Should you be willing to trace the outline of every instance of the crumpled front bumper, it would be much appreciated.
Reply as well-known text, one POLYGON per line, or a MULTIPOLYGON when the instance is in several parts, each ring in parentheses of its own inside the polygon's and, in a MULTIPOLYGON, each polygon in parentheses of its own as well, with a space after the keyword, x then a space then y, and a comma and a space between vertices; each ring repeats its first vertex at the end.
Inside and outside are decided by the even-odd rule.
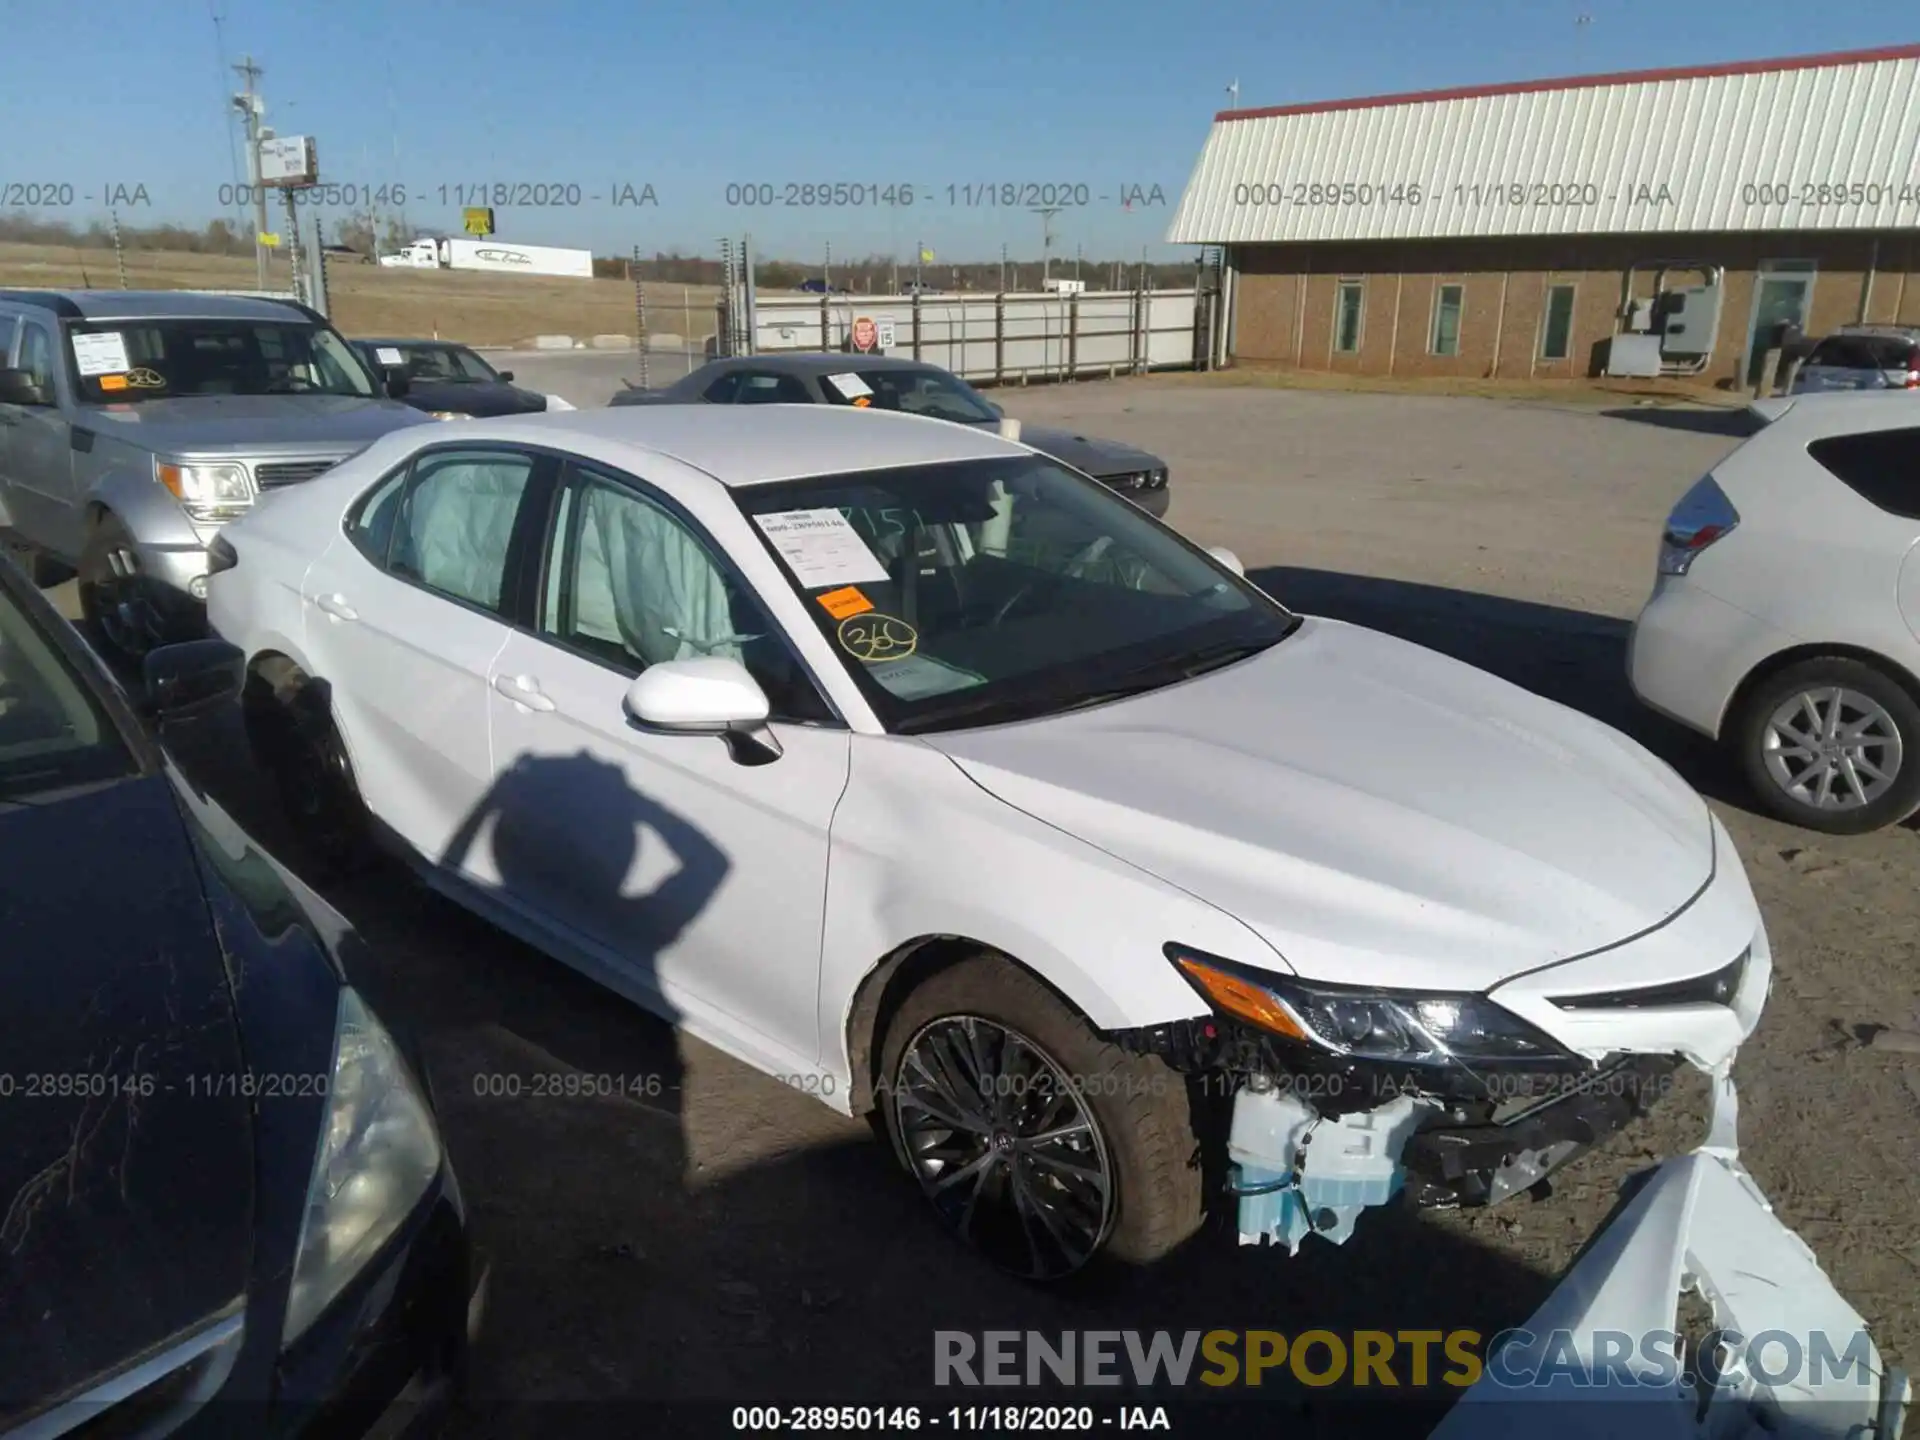
POLYGON ((1406 1168, 1408 1199, 1421 1208, 1448 1208, 1496 1204, 1538 1184, 1651 1108, 1664 1095, 1679 1064, 1669 1057, 1634 1056, 1597 1071, 1510 1115, 1474 1123, 1430 1122, 1410 1137, 1400 1159, 1406 1168))
POLYGON ((1836 1292, 1810 1248, 1782 1223, 1737 1157, 1737 1097, 1730 1077, 1717 1075, 1713 1119, 1707 1144, 1645 1173, 1613 1220, 1598 1233, 1539 1311, 1487 1355, 1486 1370, 1432 1434, 1432 1440, 1499 1440, 1550 1433, 1560 1440, 1634 1435, 1639 1440, 1783 1440, 1898 1440, 1912 1396, 1907 1375, 1889 1367, 1869 1337, 1864 1319, 1836 1292), (1705 1342, 1682 1349, 1678 1302, 1692 1291, 1712 1308, 1712 1329, 1705 1342))

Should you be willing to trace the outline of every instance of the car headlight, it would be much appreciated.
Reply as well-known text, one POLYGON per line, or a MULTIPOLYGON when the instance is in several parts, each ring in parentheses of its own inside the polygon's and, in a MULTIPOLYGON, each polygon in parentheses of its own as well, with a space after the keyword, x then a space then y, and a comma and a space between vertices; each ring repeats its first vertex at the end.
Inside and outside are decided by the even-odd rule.
POLYGON ((307 1198, 283 1328, 282 1346, 297 1339, 398 1229, 434 1180, 442 1163, 443 1150, 432 1114, 392 1037, 352 988, 342 988, 337 1015, 334 1057, 324 1122, 307 1198))
POLYGON ((432 418, 442 421, 450 421, 468 418, 463 412, 443 411, 428 412, 432 418))
POLYGON ((155 477, 179 500, 191 518, 209 521, 231 518, 249 507, 254 497, 254 490, 244 465, 228 463, 202 464, 179 464, 155 461, 155 477))
POLYGON ((1352 1059, 1414 1064, 1538 1059, 1562 1055, 1563 1049, 1546 1034, 1484 996, 1468 993, 1375 990, 1325 985, 1278 976, 1175 945, 1167 945, 1166 954, 1218 1011, 1276 1033, 1352 1059))

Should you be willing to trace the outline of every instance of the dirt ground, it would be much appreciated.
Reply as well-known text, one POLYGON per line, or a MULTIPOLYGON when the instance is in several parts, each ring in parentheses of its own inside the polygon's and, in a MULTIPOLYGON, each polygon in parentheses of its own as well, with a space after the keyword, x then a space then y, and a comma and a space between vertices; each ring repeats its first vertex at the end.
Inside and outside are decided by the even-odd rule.
MULTIPOLYGON (((993 1275, 942 1237, 866 1128, 673 1032, 390 872, 332 892, 377 952, 357 979, 389 1017, 420 1029, 456 1165, 497 1269, 477 1377, 476 1436, 551 1434, 539 1401, 705 1398, 954 1401, 931 1384, 935 1329, 1477 1328, 1487 1334, 1524 1319, 1608 1210, 1622 1176, 1701 1140, 1704 1084, 1688 1083, 1658 1111, 1562 1173, 1549 1197, 1453 1215, 1371 1212, 1344 1249, 1310 1240, 1299 1256, 1240 1248, 1217 1226, 1166 1266, 1045 1294, 993 1275), (498 1077, 558 1073, 641 1077, 625 1098, 559 1100, 497 1097, 498 1077)), ((1011 414, 1137 442, 1168 457, 1175 481, 1171 521, 1203 543, 1230 545, 1262 584, 1293 607, 1374 625, 1462 657, 1626 728, 1673 763, 1715 803, 1744 855, 1773 936, 1778 978, 1768 1014, 1738 1063, 1745 1157, 1784 1218, 1810 1242, 1895 1364, 1920 1362, 1919 1059, 1852 1043, 1847 1027, 1872 1023, 1920 1030, 1920 834, 1908 827, 1848 840, 1820 837, 1750 814, 1736 778, 1709 748, 1635 708, 1622 676, 1627 625, 1650 584, 1658 526, 1680 491, 1735 443, 1733 417, 1699 411, 1328 393, 1146 380, 996 392, 1011 414)), ((259 777, 242 767, 232 734, 215 728, 176 739, 192 770, 273 844, 282 832, 259 777)))
MULTIPOLYGON (((510 345, 540 334, 568 333, 582 339, 601 333, 632 336, 636 322, 634 288, 626 280, 558 278, 402 269, 335 261, 329 267, 330 318, 348 335, 448 338, 475 345, 510 345)), ((0 288, 123 288, 113 251, 0 243, 0 288)), ((165 251, 128 251, 125 289, 258 289, 254 258, 165 251)), ((714 332, 716 288, 647 284, 648 329, 703 340, 714 332)), ((271 266, 267 289, 290 288, 287 263, 277 260, 271 266)))

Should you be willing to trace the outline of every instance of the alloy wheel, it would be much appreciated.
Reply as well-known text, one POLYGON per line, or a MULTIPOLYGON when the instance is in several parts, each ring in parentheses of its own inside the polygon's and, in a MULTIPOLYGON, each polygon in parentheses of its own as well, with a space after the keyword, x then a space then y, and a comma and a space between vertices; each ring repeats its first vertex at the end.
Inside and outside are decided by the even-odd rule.
POLYGON ((1842 686, 1824 686, 1801 691, 1783 702, 1770 714, 1762 735, 1763 757, 1768 774, 1782 791, 1801 804, 1822 811, 1859 809, 1876 801, 1896 783, 1903 760, 1903 746, 1898 726, 1887 710, 1867 694, 1842 686))
POLYGON ((1078 1271, 1096 1254, 1113 1224, 1116 1198, 1108 1146, 1085 1096, 1037 1042, 997 1022, 971 1014, 935 1019, 914 1035, 900 1058, 891 1095, 896 1131, 925 1194, 956 1233, 1003 1269, 1027 1279, 1054 1280, 1078 1271))

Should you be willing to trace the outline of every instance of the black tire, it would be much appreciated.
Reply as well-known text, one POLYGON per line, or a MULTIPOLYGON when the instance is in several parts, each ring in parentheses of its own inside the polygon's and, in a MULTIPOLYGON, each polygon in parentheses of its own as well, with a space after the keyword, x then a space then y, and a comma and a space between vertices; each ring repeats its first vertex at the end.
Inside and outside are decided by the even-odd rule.
MULTIPOLYGON (((1801 661, 1760 682, 1743 701, 1729 736, 1758 802, 1773 816, 1806 828, 1830 834, 1862 834, 1899 822, 1920 807, 1920 704, 1902 684, 1868 663, 1836 656, 1801 661), (1770 738, 1774 713, 1799 695, 1827 689, 1840 689, 1871 701, 1890 722, 1890 743, 1877 743, 1868 753, 1893 783, 1865 802, 1822 807, 1790 789, 1793 760, 1783 759, 1770 738)), ((1832 788, 1842 798, 1863 796, 1843 775, 1832 788)), ((1842 710, 1843 717, 1862 714, 1850 706, 1842 710)))
POLYGON ((173 641, 197 638, 204 630, 183 623, 180 602, 161 583, 134 570, 134 539, 122 520, 110 512, 101 516, 88 535, 78 564, 79 603, 90 638, 99 654, 116 670, 135 676, 147 652, 173 641))
MULTIPOLYGON (((1056 1281, 1094 1264, 1149 1264, 1173 1252, 1200 1228, 1203 1218, 1203 1178, 1185 1079, 1158 1059, 1131 1053, 1101 1039, 1085 1021, 1035 977, 999 956, 982 953, 933 974, 906 997, 886 1027, 877 1100, 897 1157, 917 1178, 947 1225, 959 1236, 961 1226, 912 1152, 942 1149, 927 1138, 939 1126, 902 1117, 925 1117, 912 1098, 916 1076, 902 1071, 912 1046, 957 1034, 953 1026, 974 1026, 976 1033, 1009 1033, 1042 1056, 1075 1092, 1064 1096, 1043 1069, 1024 1086, 978 1085, 984 1104, 995 1091, 1017 1108, 1023 1098, 1035 1107, 1076 1103, 1091 1122, 1091 1147, 1105 1167, 1106 1195, 1099 1237, 1076 1264, 1063 1250, 1052 1264, 1039 1263, 1039 1251, 1026 1247, 1034 1263, 1011 1263, 1024 1252, 991 1242, 991 1230, 960 1236, 999 1267, 1029 1280, 1056 1281)), ((985 1137, 958 1142, 973 1152, 968 1161, 932 1162, 959 1168, 985 1164, 1002 1178, 981 1183, 1005 1200, 1018 1159, 987 1160, 995 1142, 985 1137)), ((1037 1169, 1028 1150, 1023 1185, 1051 1173, 1049 1196, 1067 1197, 1057 1162, 1037 1169)), ((1006 1233, 1019 1211, 1002 1204, 999 1230, 1006 1233)))
POLYGON ((321 879, 341 879, 363 872, 377 861, 371 816, 359 792, 349 756, 332 717, 325 690, 289 661, 275 660, 259 666, 249 678, 242 700, 246 730, 256 763, 271 777, 295 836, 321 879))

